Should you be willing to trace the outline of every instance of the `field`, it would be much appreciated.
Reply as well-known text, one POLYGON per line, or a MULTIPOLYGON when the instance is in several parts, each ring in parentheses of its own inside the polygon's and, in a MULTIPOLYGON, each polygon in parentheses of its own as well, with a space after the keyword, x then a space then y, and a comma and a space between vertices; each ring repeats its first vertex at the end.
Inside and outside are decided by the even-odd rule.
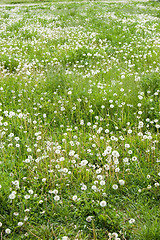
POLYGON ((160 172, 160 133, 160 96, 160 3, 151 1, 111 2, 47 3, 0 5, 0 161, 0 234, 1 240, 6 239, 21 240, 19 239, 68 240, 160 240, 160 210, 159 206, 160 194, 159 186, 160 172))

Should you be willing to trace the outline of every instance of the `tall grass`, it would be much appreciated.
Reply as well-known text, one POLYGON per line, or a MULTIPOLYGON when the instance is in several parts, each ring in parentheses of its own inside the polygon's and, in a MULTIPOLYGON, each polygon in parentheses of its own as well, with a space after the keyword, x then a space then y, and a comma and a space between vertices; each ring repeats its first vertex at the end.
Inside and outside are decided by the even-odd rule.
POLYGON ((35 5, 1 5, 0 18, 1 31, 0 38, 0 133, 1 140, 0 147, 0 230, 2 239, 96 239, 159 240, 159 179, 160 175, 159 162, 159 125, 160 102, 159 94, 160 90, 159 59, 159 23, 157 3, 146 2, 120 3, 95 2, 80 3, 42 3, 35 5))

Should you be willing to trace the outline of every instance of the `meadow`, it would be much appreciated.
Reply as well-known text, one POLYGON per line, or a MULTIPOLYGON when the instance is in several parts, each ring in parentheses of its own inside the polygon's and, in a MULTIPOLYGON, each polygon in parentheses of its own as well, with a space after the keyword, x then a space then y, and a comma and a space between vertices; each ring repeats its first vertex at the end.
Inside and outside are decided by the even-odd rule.
POLYGON ((123 3, 111 2, 48 3, 0 5, 0 158, 0 238, 18 240, 22 239, 69 240, 160 240, 160 210, 159 206, 160 194, 160 146, 159 142, 160 136, 160 36, 160 3, 151 1, 131 1, 123 3))

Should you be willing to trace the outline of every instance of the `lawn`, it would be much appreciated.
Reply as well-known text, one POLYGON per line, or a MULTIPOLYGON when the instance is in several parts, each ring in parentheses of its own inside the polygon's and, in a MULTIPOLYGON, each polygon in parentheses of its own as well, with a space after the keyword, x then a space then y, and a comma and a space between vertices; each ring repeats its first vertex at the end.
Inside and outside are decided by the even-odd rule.
POLYGON ((41 239, 49 240, 159 240, 160 234, 160 210, 159 206, 160 194, 160 143, 160 96, 160 3, 151 1, 107 2, 95 2, 91 1, 75 3, 42 2, 34 4, 26 4, 0 5, 0 158, 0 239, 27 240, 41 239))

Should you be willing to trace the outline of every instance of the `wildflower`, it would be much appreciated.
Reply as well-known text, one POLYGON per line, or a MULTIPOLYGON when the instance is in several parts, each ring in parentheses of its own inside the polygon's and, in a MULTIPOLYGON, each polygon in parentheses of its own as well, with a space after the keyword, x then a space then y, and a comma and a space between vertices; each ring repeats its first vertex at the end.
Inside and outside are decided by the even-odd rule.
POLYGON ((133 158, 132 156, 132 161, 136 161, 137 159, 137 157, 135 155, 133 158))
POLYGON ((107 146, 107 147, 102 155, 105 156, 111 153, 112 148, 109 146, 107 146))
POLYGON ((23 222, 17 222, 19 223, 16 225, 21 226, 23 225, 23 222))
POLYGON ((69 153, 69 156, 74 156, 75 152, 76 151, 71 150, 69 153))
POLYGON ((20 214, 17 212, 12 213, 16 216, 18 216, 20 214))
POLYGON ((82 160, 80 164, 82 165, 80 166, 83 166, 87 165, 88 161, 86 160, 82 160))
POLYGON ((0 221, 0 227, 2 227, 2 223, 0 221))
POLYGON ((77 199, 77 195, 74 195, 72 198, 73 201, 76 201, 77 199))
POLYGON ((103 185, 101 186, 105 185, 105 181, 103 180, 101 180, 100 183, 100 185, 103 185))
POLYGON ((16 194, 15 196, 15 192, 13 192, 9 195, 9 199, 13 200, 14 198, 15 200, 16 194))
POLYGON ((29 190, 28 191, 29 194, 33 194, 33 190, 31 189, 29 190))
POLYGON ((56 195, 58 194, 58 190, 54 189, 52 192, 56 195))
POLYGON ((131 134, 132 132, 132 130, 130 128, 128 131, 128 134, 131 134))
POLYGON ((81 188, 81 190, 86 190, 87 188, 86 184, 85 186, 84 184, 81 188))
POLYGON ((26 215, 24 218, 24 221, 27 221, 28 219, 28 217, 26 215))
POLYGON ((119 189, 118 188, 118 185, 115 184, 111 187, 115 190, 119 189))
POLYGON ((80 125, 84 125, 84 120, 81 120, 80 123, 80 125))
POLYGON ((30 198, 30 195, 25 195, 24 197, 26 200, 30 198))
POLYGON ((70 239, 66 236, 64 236, 63 235, 62 240, 68 240, 70 239))
POLYGON ((142 128, 144 124, 142 123, 144 122, 140 121, 139 122, 138 128, 142 128))
POLYGON ((32 151, 31 148, 27 148, 27 152, 31 152, 32 151))
POLYGON ((61 200, 60 199, 60 198, 57 194, 55 197, 54 195, 54 200, 57 201, 61 200))
POLYGON ((107 206, 106 205, 106 200, 105 202, 104 200, 100 202, 100 206, 103 207, 107 206))
POLYGON ((86 219, 87 222, 91 222, 93 218, 93 216, 88 216, 86 219))
POLYGON ((158 187, 160 184, 156 182, 154 185, 156 186, 154 187, 158 187))
POLYGON ((119 172, 120 170, 120 168, 118 166, 116 169, 115 167, 115 172, 119 172))
POLYGON ((130 144, 125 144, 125 148, 129 148, 130 146, 130 144))
POLYGON ((99 180, 102 180, 103 178, 103 176, 101 175, 97 175, 97 179, 99 180))
POLYGON ((43 177, 42 182, 46 182, 46 178, 44 178, 43 177))
POLYGON ((124 185, 125 183, 125 181, 123 180, 119 180, 119 184, 121 185, 124 185))
POLYGON ((111 103, 110 108, 114 108, 114 105, 112 104, 111 103))
POLYGON ((133 218, 129 220, 130 225, 131 224, 135 222, 135 218, 134 220, 133 218))
POLYGON ((106 128, 105 133, 109 133, 109 129, 107 129, 106 128))
POLYGON ((11 231, 8 227, 5 231, 5 233, 10 234, 11 232, 11 231))
POLYGON ((91 190, 95 190, 93 191, 97 190, 97 188, 94 184, 91 188, 93 189, 91 190))
POLYGON ((116 238, 114 239, 117 239, 118 235, 117 233, 112 233, 112 236, 116 238))
POLYGON ((115 149, 112 153, 113 157, 119 157, 120 156, 117 150, 116 152, 115 149))

